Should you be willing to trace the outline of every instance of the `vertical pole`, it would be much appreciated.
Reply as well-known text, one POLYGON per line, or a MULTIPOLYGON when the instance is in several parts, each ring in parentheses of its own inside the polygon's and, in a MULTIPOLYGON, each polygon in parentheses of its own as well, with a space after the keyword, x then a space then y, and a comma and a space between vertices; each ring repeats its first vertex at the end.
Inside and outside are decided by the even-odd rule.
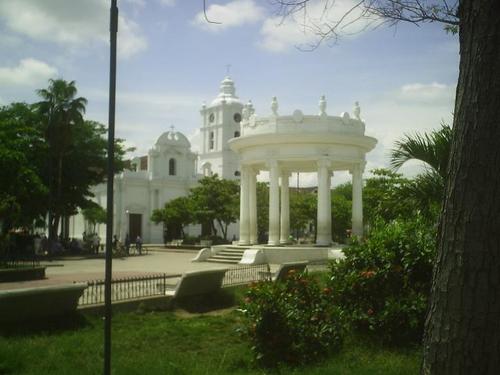
POLYGON ((108 145, 107 154, 107 216, 106 239, 105 278, 105 313, 104 336, 104 375, 111 375, 111 318, 112 314, 111 297, 112 257, 113 217, 113 193, 114 171, 114 149, 115 127, 116 76, 116 53, 118 22, 118 13, 117 0, 112 0, 110 11, 110 66, 109 89, 108 145))

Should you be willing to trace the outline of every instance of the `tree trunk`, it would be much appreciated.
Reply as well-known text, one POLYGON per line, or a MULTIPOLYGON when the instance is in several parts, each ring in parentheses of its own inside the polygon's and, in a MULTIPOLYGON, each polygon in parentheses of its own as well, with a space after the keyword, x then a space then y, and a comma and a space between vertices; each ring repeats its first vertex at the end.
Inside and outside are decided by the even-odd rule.
POLYGON ((54 213, 52 216, 52 221, 50 224, 53 237, 51 240, 55 241, 57 237, 58 227, 59 229, 60 216, 58 213, 54 213))
POLYGON ((456 95, 454 123, 454 135, 447 187, 440 228, 438 257, 435 268, 424 342, 423 374, 455 375, 500 374, 500 102, 500 29, 499 24, 500 0, 461 0, 460 5, 460 72, 456 95))

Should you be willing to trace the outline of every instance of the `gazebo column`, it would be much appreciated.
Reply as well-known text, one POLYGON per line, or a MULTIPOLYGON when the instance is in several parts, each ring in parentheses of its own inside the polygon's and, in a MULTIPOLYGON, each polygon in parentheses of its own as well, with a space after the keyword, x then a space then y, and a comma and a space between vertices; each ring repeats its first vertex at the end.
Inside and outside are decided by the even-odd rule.
POLYGON ((352 234, 362 238, 363 235, 363 218, 362 195, 362 166, 359 164, 355 164, 350 172, 352 176, 352 234))
POLYGON ((280 230, 280 244, 286 244, 289 242, 290 228, 290 221, 289 198, 289 179, 290 175, 289 172, 283 172, 281 176, 281 195, 280 230))
POLYGON ((256 177, 258 173, 255 169, 251 169, 249 175, 249 228, 250 232, 249 237, 250 244, 258 244, 257 225, 257 206, 256 183, 256 177))
POLYGON ((239 245, 250 245, 250 233, 249 210, 249 168, 246 166, 242 166, 241 170, 240 185, 240 230, 239 245))
POLYGON ((278 163, 275 159, 269 162, 269 168, 270 170, 269 177, 269 234, 268 245, 279 245, 280 235, 280 210, 279 203, 280 205, 279 196, 279 168, 278 163))
POLYGON ((326 246, 330 245, 332 241, 331 230, 331 202, 330 179, 331 173, 329 170, 330 160, 318 160, 318 183, 317 206, 317 228, 316 245, 322 246, 326 246))

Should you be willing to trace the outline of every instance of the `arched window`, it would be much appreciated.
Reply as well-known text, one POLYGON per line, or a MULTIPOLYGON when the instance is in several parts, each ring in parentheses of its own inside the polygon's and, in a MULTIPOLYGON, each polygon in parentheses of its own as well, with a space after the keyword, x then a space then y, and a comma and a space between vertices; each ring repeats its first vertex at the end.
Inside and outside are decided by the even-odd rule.
POLYGON ((214 149, 214 132, 210 132, 209 135, 209 149, 212 150, 214 149))
POLYGON ((176 160, 173 158, 172 157, 169 161, 169 175, 174 176, 176 175, 176 160))
POLYGON ((239 131, 235 131, 234 134, 235 139, 236 137, 240 137, 240 132, 239 131))

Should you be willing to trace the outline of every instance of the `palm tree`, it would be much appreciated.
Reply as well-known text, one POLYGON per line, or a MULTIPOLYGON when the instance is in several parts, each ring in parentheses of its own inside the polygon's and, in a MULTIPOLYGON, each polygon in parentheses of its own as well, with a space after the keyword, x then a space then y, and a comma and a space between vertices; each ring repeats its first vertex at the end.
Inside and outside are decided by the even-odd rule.
POLYGON ((37 104, 38 109, 44 120, 45 130, 45 134, 49 147, 49 160, 48 165, 49 177, 49 238, 52 240, 55 236, 63 210, 61 196, 62 198, 63 176, 63 163, 64 157, 71 143, 72 126, 82 123, 87 101, 84 97, 76 97, 77 89, 75 85, 75 81, 68 82, 61 79, 49 79, 49 88, 37 90, 37 93, 43 100, 37 104), (54 190, 55 192, 55 202, 54 199, 54 190))
POLYGON ((447 124, 443 122, 439 130, 435 130, 429 133, 409 135, 405 135, 403 139, 395 142, 396 148, 391 151, 391 166, 397 170, 405 163, 410 160, 418 160, 426 163, 429 167, 440 175, 443 180, 446 180, 449 159, 451 146, 452 128, 447 124))
POLYGON ((447 176, 448 164, 450 156, 452 135, 452 128, 447 124, 443 122, 440 129, 422 134, 405 135, 403 139, 395 142, 396 148, 391 151, 390 160, 391 165, 394 169, 398 169, 409 160, 416 160, 424 162, 428 166, 427 170, 417 176, 409 185, 405 186, 406 193, 410 196, 414 197, 422 206, 427 208, 427 211, 435 211, 440 207, 443 197, 447 176))

